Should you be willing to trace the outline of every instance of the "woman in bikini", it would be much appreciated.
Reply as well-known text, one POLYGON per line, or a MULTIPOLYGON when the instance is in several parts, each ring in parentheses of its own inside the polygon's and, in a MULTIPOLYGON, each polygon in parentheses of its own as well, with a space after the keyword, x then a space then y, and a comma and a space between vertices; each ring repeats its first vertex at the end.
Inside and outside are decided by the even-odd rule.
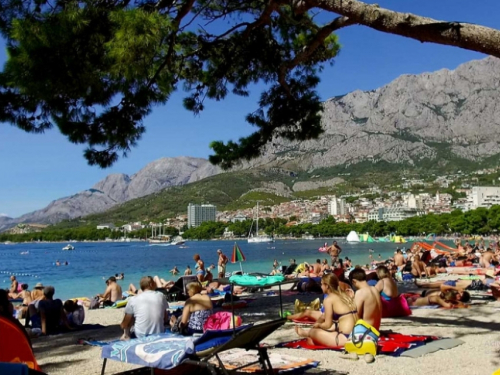
POLYGON ((378 276, 379 280, 375 286, 375 287, 379 292, 381 296, 387 301, 391 300, 392 298, 396 298, 399 294, 397 285, 386 266, 378 266, 376 271, 378 276))
POLYGON ((346 342, 355 324, 358 319, 355 301, 339 288, 339 279, 333 274, 327 274, 322 277, 321 282, 321 287, 324 293, 327 295, 324 301, 324 314, 318 318, 312 329, 306 330, 296 327, 296 332, 299 336, 308 338, 308 343, 322 345, 330 347, 343 346, 346 342))
MULTIPOLYGON (((423 306, 438 305, 444 308, 468 308, 468 305, 466 305, 460 301, 467 298, 464 298, 464 294, 454 290, 446 290, 445 292, 437 291, 431 292, 424 295, 426 296, 412 296, 407 298, 407 302, 409 306, 423 306)), ((466 291, 467 294, 465 296, 469 296, 466 291)))
POLYGON ((196 333, 203 333, 203 327, 207 319, 213 312, 213 305, 209 295, 201 295, 202 288, 201 284, 197 282, 191 282, 186 287, 189 297, 184 306, 181 317, 177 318, 173 315, 171 318, 170 323, 172 327, 177 326, 177 330, 186 336, 195 334, 196 333), (181 321, 177 322, 178 318, 181 321))

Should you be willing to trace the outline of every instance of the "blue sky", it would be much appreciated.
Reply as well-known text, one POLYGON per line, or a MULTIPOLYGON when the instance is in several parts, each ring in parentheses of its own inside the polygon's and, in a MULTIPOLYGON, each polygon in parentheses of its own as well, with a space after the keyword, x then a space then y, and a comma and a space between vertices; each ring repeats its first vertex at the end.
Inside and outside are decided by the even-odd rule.
MULTIPOLYGON (((79 192, 90 187, 110 173, 133 174, 150 162, 163 157, 190 156, 206 158, 210 154, 209 141, 235 139, 252 133, 252 128, 244 122, 245 115, 255 109, 260 92, 257 87, 248 98, 231 97, 224 101, 207 103, 206 110, 198 117, 182 108, 182 92, 177 93, 166 106, 156 108, 145 121, 147 131, 138 145, 127 158, 121 159, 111 168, 105 170, 87 165, 82 155, 84 146, 71 144, 54 129, 42 135, 27 134, 8 124, 0 124, 0 213, 13 217, 44 207, 53 200, 79 192)), ((438 70, 444 68, 453 69, 462 63, 475 59, 484 58, 481 54, 452 47, 422 43, 401 37, 382 33, 362 26, 352 26, 337 32, 343 47, 333 66, 324 70, 318 91, 323 99, 342 94, 358 89, 370 90, 388 83, 402 74, 416 74, 438 70)), ((409 12, 442 20, 470 22, 500 29, 500 2, 496 0, 484 0, 476 4, 468 0, 376 0, 380 6, 398 11, 409 12)), ((4 45, 0 40, 0 65, 6 60, 4 45)))

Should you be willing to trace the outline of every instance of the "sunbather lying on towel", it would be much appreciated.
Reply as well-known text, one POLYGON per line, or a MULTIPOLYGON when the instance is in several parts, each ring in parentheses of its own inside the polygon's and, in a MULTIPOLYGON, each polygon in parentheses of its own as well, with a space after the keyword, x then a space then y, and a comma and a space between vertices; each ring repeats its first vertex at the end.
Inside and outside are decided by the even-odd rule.
POLYGON ((434 289, 438 289, 442 291, 451 290, 455 290, 459 292, 462 292, 466 290, 478 291, 491 289, 493 297, 498 300, 500 300, 500 283, 494 279, 483 276, 479 276, 479 279, 475 280, 457 280, 437 281, 430 283, 422 283, 416 282, 416 285, 423 288, 434 289))
POLYGON ((470 296, 467 292, 461 293, 455 290, 448 290, 442 293, 439 289, 435 291, 430 291, 423 296, 416 295, 407 298, 407 302, 409 306, 423 306, 438 305, 445 308, 467 308, 468 306, 463 303, 462 299, 469 301, 470 296))
MULTIPOLYGON (((230 293, 231 291, 231 285, 227 284, 223 284, 218 281, 214 281, 210 283, 205 287, 205 290, 202 290, 201 294, 207 294, 211 295, 216 294, 230 293)), ((243 293, 246 289, 246 287, 238 286, 234 286, 233 289, 233 294, 235 295, 243 293)))
POLYGON ((349 336, 358 318, 356 307, 354 300, 345 293, 339 289, 339 279, 333 274, 327 274, 322 277, 321 282, 321 287, 323 291, 327 296, 324 301, 324 314, 318 317, 316 322, 311 330, 306 330, 296 327, 296 331, 299 336, 308 338, 308 343, 312 345, 323 345, 331 347, 342 346, 346 343, 349 336))

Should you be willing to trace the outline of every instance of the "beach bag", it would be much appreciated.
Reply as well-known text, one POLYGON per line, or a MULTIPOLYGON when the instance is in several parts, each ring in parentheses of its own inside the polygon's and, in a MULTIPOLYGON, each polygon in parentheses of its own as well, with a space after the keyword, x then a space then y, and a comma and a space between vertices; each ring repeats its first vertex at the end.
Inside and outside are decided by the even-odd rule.
POLYGON ((346 352, 351 353, 357 353, 358 355, 371 354, 374 356, 377 354, 377 345, 380 337, 380 333, 372 326, 360 318, 356 323, 350 336, 344 348, 346 352))
MULTIPOLYGON (((205 332, 209 330, 225 330, 233 328, 233 313, 221 311, 214 314, 210 315, 206 321, 203 326, 203 331, 205 332)), ((236 328, 240 326, 242 322, 241 316, 235 316, 234 319, 236 328)))
POLYGON ((295 313, 301 313, 308 309, 315 311, 319 311, 321 306, 320 298, 316 298, 316 299, 312 301, 309 303, 303 302, 298 299, 295 300, 295 304, 294 309, 295 313))
POLYGON ((100 306, 99 298, 100 297, 96 296, 90 301, 89 309, 98 309, 100 306))

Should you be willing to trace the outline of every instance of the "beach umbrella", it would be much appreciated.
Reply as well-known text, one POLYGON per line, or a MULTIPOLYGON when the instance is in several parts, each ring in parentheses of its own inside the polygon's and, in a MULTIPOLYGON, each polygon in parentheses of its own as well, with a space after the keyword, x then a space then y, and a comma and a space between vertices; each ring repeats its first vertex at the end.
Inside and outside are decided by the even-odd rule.
POLYGON ((242 251, 236 242, 235 241, 233 248, 232 256, 231 259, 231 263, 234 263, 239 262, 241 271, 243 274, 242 266, 241 262, 245 261, 246 259, 242 251))

